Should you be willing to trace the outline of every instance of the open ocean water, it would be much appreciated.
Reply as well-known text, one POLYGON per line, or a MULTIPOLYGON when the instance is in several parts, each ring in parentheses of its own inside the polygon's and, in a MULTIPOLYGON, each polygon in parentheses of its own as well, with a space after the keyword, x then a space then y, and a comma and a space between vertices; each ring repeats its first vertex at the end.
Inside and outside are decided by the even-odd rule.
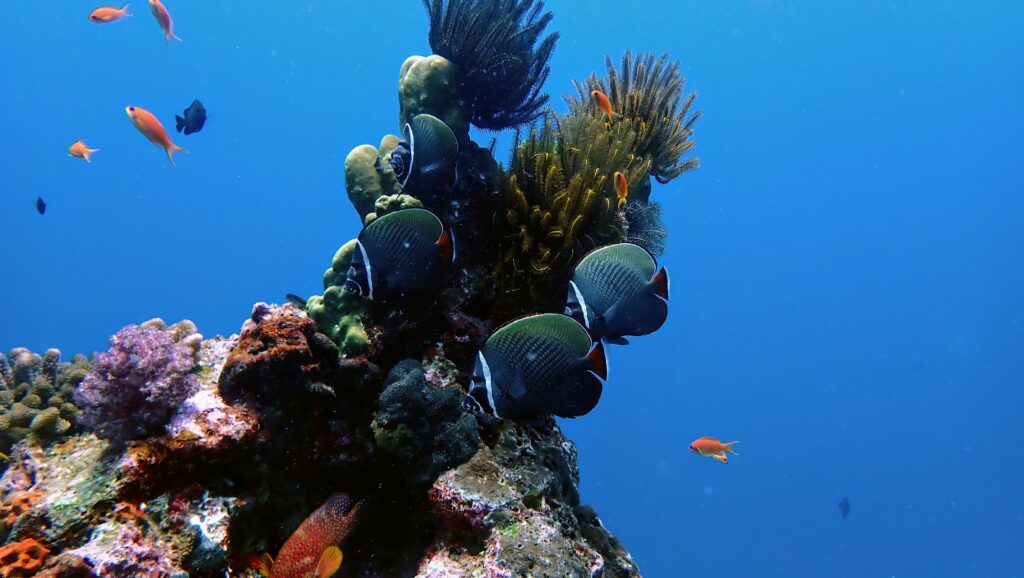
MULTIPOLYGON (((624 50, 666 52, 678 60, 703 114, 694 131, 702 167, 654 190, 670 234, 664 262, 673 275, 671 313, 662 331, 610 350, 612 378, 597 409, 579 420, 560 420, 579 448, 583 502, 593 504, 648 577, 1019 577, 1024 575, 1024 183, 1021 137, 1024 133, 1024 3, 1005 1, 548 1, 560 39, 546 86, 557 109, 575 79, 603 70, 606 53, 617 62, 624 50), (727 466, 688 453, 688 443, 704 434, 742 442, 727 466), (845 520, 836 504, 844 497, 851 505, 845 520)), ((93 2, 8 3, 0 20, 0 243, 0 351, 18 346, 86 353, 105 350, 107 337, 125 325, 156 317, 193 320, 204 335, 236 333, 256 302, 321 292, 321 274, 339 245, 360 230, 344 191, 343 160, 351 148, 397 130, 396 83, 400 64, 410 54, 427 54, 427 18, 420 2, 168 0, 181 41, 166 46, 143 1, 132 19, 97 27, 86 20, 93 2), (197 97, 210 113, 203 132, 174 140, 189 149, 173 166, 126 121, 123 107, 136 104, 157 113, 166 125, 197 97), (100 150, 89 164, 66 156, 66 147, 79 137, 100 150), (43 217, 34 210, 37 195, 49 205, 43 217)), ((498 133, 498 160, 506 160, 512 133, 498 133)))

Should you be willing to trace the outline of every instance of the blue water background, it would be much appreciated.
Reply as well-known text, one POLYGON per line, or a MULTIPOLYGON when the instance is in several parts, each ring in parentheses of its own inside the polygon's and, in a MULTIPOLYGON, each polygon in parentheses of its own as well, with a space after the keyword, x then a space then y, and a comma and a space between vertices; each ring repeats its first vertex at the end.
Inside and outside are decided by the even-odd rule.
MULTIPOLYGON (((551 1, 561 36, 546 89, 556 97, 624 49, 668 51, 679 60, 704 112, 695 136, 704 167, 654 191, 666 209, 673 288, 670 319, 660 333, 611 350, 612 376, 597 411, 564 426, 579 445, 583 495, 651 577, 1024 577, 1024 419, 1024 242, 1021 157, 1024 128, 1024 4, 1017 2, 551 1), (741 440, 738 456, 725 466, 686 453, 688 442, 702 434, 741 440), (852 502, 850 518, 842 521, 836 503, 844 495, 852 502)), ((124 325, 150 318, 193 319, 205 335, 236 332, 255 302, 316 293, 335 249, 359 230, 343 188, 343 159, 351 148, 397 131, 396 74, 406 55, 428 53, 425 14, 418 2, 167 1, 183 41, 167 46, 142 1, 132 19, 101 26, 85 21, 93 3, 66 0, 20 4, 1 18, 0 242, 0 347, 60 348, 66 353, 106 349, 106 337, 124 325), (174 167, 128 123, 122 108, 130 104, 150 109, 167 125, 195 97, 210 111, 205 131, 177 141, 190 150, 174 167), (100 150, 91 165, 66 157, 66 146, 79 137, 100 150), (33 211, 37 194, 50 205, 44 218, 33 211)), ((505 133, 498 144, 504 160, 510 138, 505 133)))

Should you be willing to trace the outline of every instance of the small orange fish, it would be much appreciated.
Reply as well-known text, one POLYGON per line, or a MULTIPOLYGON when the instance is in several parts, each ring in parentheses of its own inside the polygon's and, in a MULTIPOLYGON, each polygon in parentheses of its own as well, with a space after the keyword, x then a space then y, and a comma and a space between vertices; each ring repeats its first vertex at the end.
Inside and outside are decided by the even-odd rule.
POLYGON ((172 152, 177 151, 189 152, 187 150, 172 143, 164 127, 155 116, 148 111, 139 107, 131 106, 126 106, 125 111, 134 126, 150 141, 164 149, 171 164, 175 164, 172 156, 172 152))
POLYGON ((94 10, 89 16, 89 20, 96 23, 108 23, 118 20, 123 17, 133 16, 127 10, 130 4, 126 3, 120 9, 112 7, 101 7, 94 10))
POLYGON ((733 449, 733 446, 740 442, 736 441, 722 444, 718 439, 711 437, 701 437, 690 444, 689 448, 691 452, 700 454, 705 457, 711 457, 722 463, 728 463, 728 459, 727 452, 738 455, 733 449))
POLYGON ((622 208, 627 203, 628 197, 628 184, 625 176, 622 172, 616 171, 613 176, 614 178, 614 185, 618 200, 618 208, 622 208))
POLYGON ((90 163, 90 155, 95 152, 99 151, 101 149, 91 149, 80 139, 70 145, 68 149, 70 157, 81 158, 90 163))
POLYGON ((151 11, 158 23, 164 33, 165 39, 165 43, 168 43, 171 38, 181 41, 181 38, 177 36, 173 33, 173 21, 167 10, 160 0, 148 0, 151 11))
POLYGON ((357 523, 363 502, 353 504, 352 500, 345 494, 334 494, 319 508, 306 519, 280 549, 276 562, 266 553, 258 565, 260 574, 266 578, 329 578, 335 574, 340 567, 343 557, 339 545, 343 543, 357 523))
POLYGON ((611 102, 610 101, 606 94, 599 90, 593 90, 590 95, 594 98, 600 109, 603 113, 608 115, 609 119, 614 115, 611 102))

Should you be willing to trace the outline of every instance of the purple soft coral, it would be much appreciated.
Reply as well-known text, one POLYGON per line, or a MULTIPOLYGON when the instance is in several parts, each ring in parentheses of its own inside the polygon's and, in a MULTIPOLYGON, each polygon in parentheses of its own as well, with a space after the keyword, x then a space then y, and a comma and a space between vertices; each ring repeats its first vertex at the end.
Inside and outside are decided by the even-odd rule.
POLYGON ((129 325, 110 338, 111 347, 108 351, 95 355, 93 367, 74 394, 75 401, 81 408, 80 421, 95 430, 99 437, 116 441, 124 441, 157 435, 173 416, 184 400, 198 389, 198 379, 189 373, 194 365, 194 346, 201 337, 196 334, 194 325, 188 320, 164 330, 162 322, 156 321, 137 326, 129 325))

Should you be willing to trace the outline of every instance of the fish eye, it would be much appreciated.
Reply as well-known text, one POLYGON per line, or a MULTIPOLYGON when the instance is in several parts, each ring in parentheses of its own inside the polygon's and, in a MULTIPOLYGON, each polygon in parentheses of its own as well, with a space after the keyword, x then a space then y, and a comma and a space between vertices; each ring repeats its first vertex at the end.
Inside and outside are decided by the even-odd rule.
POLYGON ((135 111, 135 107, 131 106, 129 107, 129 111, 135 112, 133 111, 135 111))

